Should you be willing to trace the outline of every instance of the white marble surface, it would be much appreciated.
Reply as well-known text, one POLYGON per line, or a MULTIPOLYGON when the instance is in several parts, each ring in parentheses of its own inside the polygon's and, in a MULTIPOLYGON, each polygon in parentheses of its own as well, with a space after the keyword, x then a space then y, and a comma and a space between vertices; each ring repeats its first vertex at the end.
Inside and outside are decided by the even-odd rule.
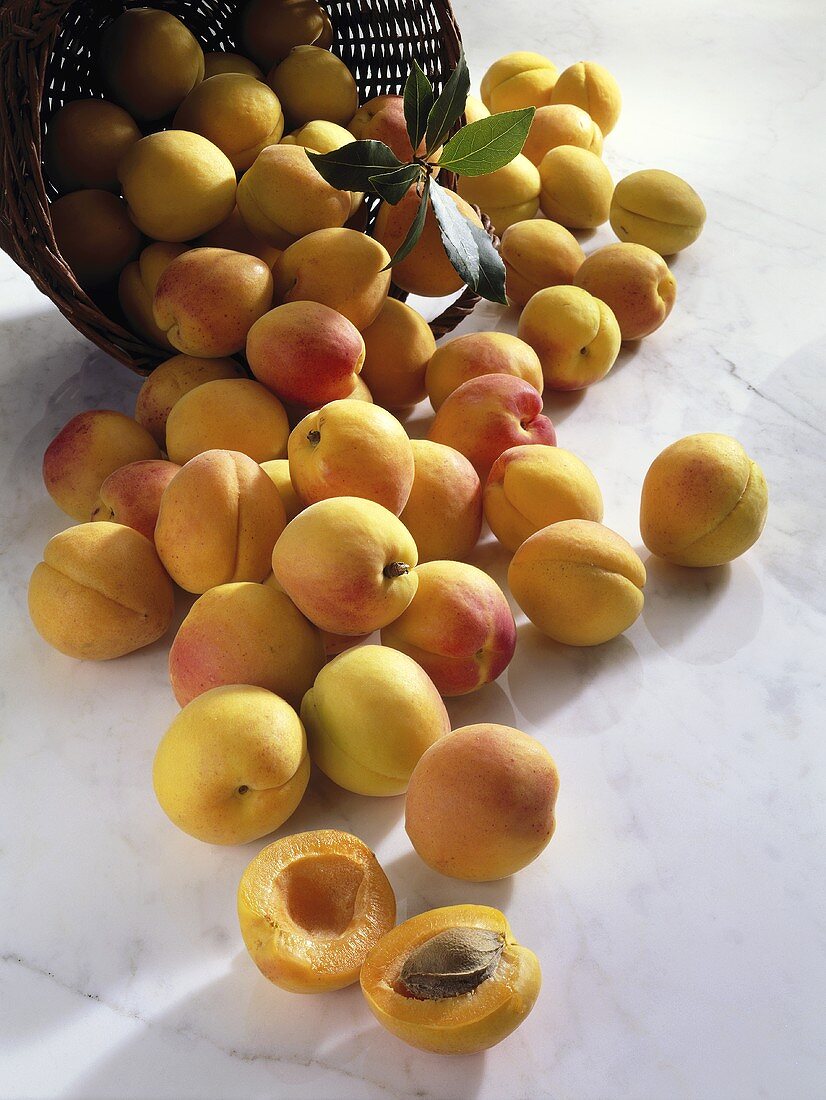
MULTIPOLYGON (((71 414, 97 405, 130 409, 137 382, 81 338, 4 257, 0 265, 0 374, 2 610, 2 846, 0 850, 0 1093, 5 1097, 316 1098, 449 1097, 660 1100, 667 1098, 806 1100, 824 1095, 824 774, 822 681, 824 665, 824 221, 823 210, 824 26, 821 0, 664 4, 649 0, 542 6, 514 0, 457 0, 474 76, 505 50, 535 47, 562 63, 593 56, 616 72, 626 107, 605 154, 615 177, 641 167, 667 167, 690 179, 708 202, 709 224, 700 242, 673 264, 681 291, 671 320, 584 396, 549 402, 562 442, 591 464, 604 488, 607 522, 637 544, 638 489, 649 462, 662 446, 689 431, 731 432, 762 462, 772 491, 768 527, 758 547, 728 569, 690 573, 650 562, 645 613, 624 638, 590 652, 557 647, 523 626, 516 658, 499 683, 449 707, 456 724, 485 718, 514 724, 540 737, 557 758, 562 780, 558 833, 542 859, 505 884, 466 886, 430 873, 410 850, 400 823, 402 800, 360 800, 317 780, 288 829, 341 825, 374 846, 398 893, 401 918, 443 902, 481 901, 505 908, 516 934, 541 958, 545 984, 534 1014, 509 1041, 483 1056, 450 1060, 417 1053, 384 1034, 367 1011, 358 990, 302 999, 268 985, 245 955, 236 924, 234 894, 242 868, 260 845, 221 851, 178 834, 155 805, 150 785, 152 751, 176 708, 166 680, 163 643, 113 664, 78 664, 46 648, 26 620, 25 583, 45 541, 66 522, 41 487, 38 464, 47 441, 71 414)), ((514 317, 489 306, 478 310, 471 327, 513 329, 514 317)), ((477 558, 501 578, 505 558, 488 542, 477 558)), ((602 230, 585 248, 611 238, 602 230)))

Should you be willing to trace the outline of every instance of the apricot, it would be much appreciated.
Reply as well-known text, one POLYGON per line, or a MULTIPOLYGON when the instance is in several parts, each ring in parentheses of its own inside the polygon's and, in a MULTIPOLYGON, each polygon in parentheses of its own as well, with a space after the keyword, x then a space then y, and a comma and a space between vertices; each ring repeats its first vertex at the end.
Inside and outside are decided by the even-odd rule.
POLYGON ((98 59, 104 85, 111 98, 127 109, 134 118, 144 122, 159 120, 171 114, 195 86, 203 80, 205 68, 203 50, 184 24, 172 14, 158 9, 144 7, 125 11, 105 28, 101 37, 98 59))
POLYGON ((485 117, 489 117, 491 112, 481 99, 472 95, 468 95, 466 100, 465 109, 465 116, 466 124, 470 124, 485 117))
MULTIPOLYGON (((399 160, 406 164, 413 159, 414 153, 408 132, 404 114, 404 101, 402 96, 386 94, 373 97, 359 107, 349 122, 348 129, 357 140, 379 140, 389 147, 399 160)), ((422 157, 425 151, 424 139, 415 152, 422 157)), ((434 150, 433 159, 438 159, 438 151, 434 150)))
POLYGON ((425 377, 428 363, 436 350, 436 343, 431 329, 421 314, 407 304, 391 298, 386 298, 375 320, 362 331, 365 348, 365 358, 359 378, 367 384, 375 402, 390 409, 407 408, 416 404, 426 396, 425 377))
POLYGON ((479 905, 453 905, 418 914, 390 930, 368 954, 361 971, 361 988, 369 1007, 381 1025, 398 1038, 416 1048, 440 1054, 474 1054, 487 1049, 502 1041, 525 1020, 537 1000, 541 983, 540 965, 534 953, 516 943, 504 914, 495 909, 479 905))
POLYGON ((521 153, 538 167, 548 151, 559 146, 576 146, 601 156, 603 147, 603 136, 600 129, 587 112, 572 104, 561 104, 542 106, 536 111, 526 140, 521 153))
POLYGON ((231 213, 235 204, 236 178, 232 163, 220 149, 201 135, 181 130, 167 130, 148 135, 130 147, 118 164, 118 175, 132 220, 147 236, 163 241, 182 242, 197 237, 223 222, 231 213))
POLYGON ((409 532, 395 515, 375 502, 355 497, 334 497, 309 506, 290 522, 277 542, 272 555, 272 568, 277 581, 303 614, 322 630, 341 635, 362 635, 384 626, 400 614, 411 601, 418 585, 416 546, 409 532))
POLYGON ((393 889, 374 854, 356 836, 330 829, 287 836, 268 846, 253 859, 245 871, 238 890, 238 914, 243 938, 251 957, 265 977, 282 988, 299 993, 320 993, 342 988, 357 982, 366 954, 395 923, 396 905, 393 889))
POLYGON ((513 335, 503 332, 475 332, 454 338, 438 347, 429 362, 426 374, 426 387, 434 410, 438 412, 447 397, 467 381, 489 375, 508 375, 524 380, 541 394, 544 384, 541 365, 536 353, 527 343, 513 335))
POLYGON ((182 353, 205 358, 227 357, 243 350, 251 325, 269 310, 272 303, 273 279, 268 265, 257 257, 221 248, 195 248, 184 253, 169 264, 158 279, 153 302, 154 320, 172 345, 182 353))
MULTIPOLYGON (((433 210, 429 207, 426 214, 423 231, 417 243, 407 256, 392 268, 392 280, 398 287, 411 293, 429 297, 447 296, 460 290, 464 285, 461 276, 455 271, 446 254, 433 210)), ((397 205, 392 206, 383 201, 380 205, 373 231, 374 237, 384 245, 390 255, 394 255, 403 242, 418 210, 420 200, 414 185, 397 205)), ((453 191, 446 192, 462 215, 481 228, 481 220, 469 204, 453 191)))
POLYGON ((180 398, 202 384, 219 379, 244 378, 243 371, 233 359, 225 358, 207 360, 187 355, 176 355, 161 363, 148 375, 141 388, 136 399, 135 418, 153 437, 161 448, 166 449, 166 426, 170 411, 180 398))
POLYGON ((211 230, 201 236, 194 244, 200 246, 227 249, 256 257, 263 260, 271 270, 281 254, 281 250, 254 235, 247 226, 242 217, 237 204, 227 219, 211 230))
POLYGON ((288 459, 283 458, 265 461, 260 463, 261 467, 272 480, 278 491, 284 505, 287 522, 291 521, 304 507, 292 484, 288 459))
POLYGON ((354 793, 376 796, 390 796, 404 793, 415 765, 426 750, 451 729, 445 706, 434 684, 417 662, 397 650, 384 646, 368 645, 350 649, 331 660, 319 673, 311 690, 306 693, 300 709, 313 761, 334 783, 354 793))
POLYGON ((360 497, 379 503, 396 515, 401 512, 409 497, 414 477, 414 462, 411 444, 403 427, 393 415, 377 405, 346 399, 331 402, 306 416, 289 435, 288 457, 292 482, 300 500, 306 505, 334 497, 360 497))
POLYGON ((240 54, 232 52, 213 51, 205 53, 204 57, 205 63, 204 81, 214 76, 229 73, 237 73, 247 75, 263 81, 264 73, 251 59, 240 54))
POLYGON ((313 302, 298 301, 285 303, 268 312, 251 327, 247 340, 246 353, 250 369, 256 378, 286 402, 311 407, 346 397, 351 393, 364 359, 364 342, 356 327, 345 317, 328 306, 313 302))
POLYGON ((550 103, 552 92, 558 76, 558 69, 549 59, 538 53, 527 51, 517 51, 501 57, 490 66, 482 78, 480 92, 483 102, 493 114, 533 106, 537 108, 550 103))
POLYGON ((411 440, 415 467, 413 484, 410 495, 400 517, 414 538, 420 562, 445 559, 462 560, 468 556, 477 543, 481 531, 482 515, 482 489, 478 474, 466 457, 451 447, 428 440, 411 440))
POLYGON ((533 445, 523 445, 506 450, 493 465, 484 490, 484 513, 491 530, 500 543, 513 552, 529 537, 540 529, 563 520, 582 519, 600 522, 603 517, 603 501, 600 489, 590 469, 577 456, 559 447, 537 447, 533 445))
POLYGON ((107 190, 77 190, 59 198, 50 204, 50 216, 56 244, 59 252, 83 289, 93 291, 116 279, 124 267, 138 255, 141 245, 141 234, 130 219, 127 208, 122 199, 107 190))
POLYGON ((407 654, 422 666, 443 696, 456 696, 466 694, 498 678, 513 658, 517 639, 515 623, 508 602, 498 585, 484 572, 464 562, 444 560, 417 565, 418 586, 412 601, 399 617, 381 630, 381 643, 407 654))
POLYGON ((600 248, 586 259, 575 278, 575 284, 606 303, 615 315, 623 340, 641 339, 658 329, 670 313, 676 300, 677 284, 667 265, 660 255, 644 245, 625 243, 617 243, 600 248))
POLYGON ((174 350, 166 335, 155 322, 153 310, 154 292, 163 270, 175 259, 186 251, 189 246, 178 243, 154 242, 142 250, 138 259, 126 265, 121 273, 118 285, 118 295, 120 304, 128 324, 134 332, 155 345, 170 351, 174 350))
POLYGON ((101 485, 98 498, 90 516, 92 521, 110 521, 128 526, 136 530, 150 540, 154 540, 154 531, 163 492, 180 468, 176 463, 156 459, 133 462, 121 467, 110 474, 101 485))
POLYGON ((512 727, 486 723, 461 727, 436 743, 422 756, 411 777, 405 804, 405 827, 414 849, 432 869, 453 877, 473 881, 490 881, 509 877, 536 859, 548 844, 555 830, 555 806, 560 782, 554 760, 539 741, 512 727))
POLYGON ((552 421, 542 414, 542 398, 535 388, 521 378, 505 375, 488 375, 467 381, 450 394, 438 411, 428 434, 428 439, 452 446, 470 460, 481 480, 485 481, 493 463, 505 449, 524 443, 555 445, 556 436, 552 421))
POLYGON ((573 104, 586 111, 599 127, 603 136, 607 137, 615 126, 621 112, 621 94, 615 78, 602 66, 593 61, 583 61, 571 65, 560 74, 552 91, 550 100, 552 104, 573 104))
POLYGON ((506 293, 510 303, 523 308, 537 291, 550 287, 572 283, 577 271, 584 261, 585 255, 576 238, 563 226, 546 219, 534 219, 515 223, 506 230, 501 239, 500 253, 506 269, 506 293))
POLYGON ((79 99, 68 102, 50 117, 43 147, 43 159, 46 172, 57 190, 64 193, 86 188, 117 192, 119 188, 116 168, 119 160, 130 146, 141 138, 141 132, 132 117, 118 105, 101 99, 79 99))
POLYGON ((45 548, 42 561, 35 567, 29 583, 28 604, 31 619, 38 633, 52 646, 70 657, 91 660, 113 659, 148 645, 160 638, 170 626, 174 608, 172 586, 150 541, 131 527, 109 522, 87 522, 54 535, 45 548))
POLYGON ((689 435, 670 445, 658 455, 647 472, 642 489, 640 524, 643 541, 652 553, 674 564, 701 568, 721 565, 736 559, 757 541, 765 524, 768 504, 768 490, 762 470, 748 455, 740 443, 727 436, 714 433, 689 435))
POLYGON ((238 183, 237 202, 243 220, 253 234, 280 249, 285 249, 299 238, 317 230, 343 226, 351 212, 351 193, 338 190, 325 181, 313 166, 302 147, 288 144, 266 146, 238 183))
POLYGON ((237 174, 250 167, 262 149, 279 141, 284 131, 283 113, 278 98, 268 85, 255 77, 238 73, 224 73, 201 83, 183 101, 175 114, 172 125, 177 130, 191 131, 202 135, 223 151, 230 160, 237 174))
POLYGON ((317 302, 328 306, 344 316, 360 331, 374 322, 387 299, 391 275, 387 267, 391 259, 383 245, 362 233, 348 228, 328 228, 311 233, 291 245, 284 251, 274 267, 274 299, 276 303, 303 301, 317 302))
MULTIPOLYGON (((282 137, 281 144, 297 145, 311 151, 323 154, 331 152, 356 140, 352 133, 336 123, 325 120, 313 120, 303 125, 293 132, 282 137)), ((351 225, 352 217, 359 209, 364 197, 362 192, 348 192, 351 200, 351 208, 347 226, 363 230, 363 225, 351 225)))
POLYGON ((611 226, 621 241, 644 245, 664 256, 676 253, 692 244, 699 237, 705 222, 706 210, 700 196, 681 178, 666 171, 651 169, 633 173, 617 183, 612 200, 610 214, 611 226))
POLYGON ((179 629, 169 652, 169 675, 176 701, 182 706, 214 687, 235 684, 251 684, 270 690, 297 709, 324 663, 325 655, 320 633, 295 607, 285 594, 272 586, 251 582, 238 582, 215 586, 197 599, 179 629))
POLYGON ((541 185, 539 200, 542 211, 548 218, 570 229, 588 229, 598 227, 608 219, 613 188, 610 172, 598 155, 585 149, 569 145, 561 145, 550 150, 543 158, 539 166, 541 185))
POLYGON ((210 381, 198 386, 180 398, 173 407, 167 420, 166 435, 167 452, 172 460, 182 465, 202 452, 216 449, 241 452, 259 463, 284 456, 289 432, 287 415, 281 402, 265 387, 254 381, 242 377, 210 381))
POLYGON ((188 703, 174 719, 158 746, 153 763, 153 789, 162 810, 179 829, 204 842, 223 845, 246 844, 276 830, 290 817, 300 802, 309 781, 310 767, 304 729, 294 709, 285 700, 260 686, 234 685, 213 688, 188 703))
POLYGON ((183 466, 167 488, 163 496, 155 532, 155 543, 162 561, 173 579, 185 590, 199 594, 218 585, 236 581, 261 581, 267 576, 273 546, 284 528, 286 520, 283 504, 274 484, 254 460, 236 451, 211 450, 198 455, 183 466))
POLYGON ((268 74, 267 81, 280 100, 286 117, 293 128, 315 120, 325 120, 346 126, 358 110, 358 93, 354 77, 342 60, 324 49, 314 45, 298 45, 268 74))
POLYGON ((508 582, 514 598, 528 617, 541 631, 557 641, 570 645, 583 646, 598 645, 619 635, 636 620, 642 609, 646 571, 640 559, 625 539, 598 522, 574 519, 554 523, 530 536, 517 550, 509 567, 508 582))
POLYGON ((369 635, 353 636, 336 634, 325 631, 320 631, 321 636, 327 660, 357 645, 366 640, 369 635))
POLYGON ((574 390, 583 388, 603 378, 611 369, 617 358, 621 343, 620 327, 612 311, 605 302, 576 286, 557 286, 537 291, 524 308, 518 324, 518 335, 534 349, 540 361, 545 384, 553 390, 574 390))
POLYGON ((239 43, 243 49, 265 72, 284 59, 296 45, 310 44, 328 49, 332 43, 333 33, 329 17, 323 7, 314 0, 251 0, 242 7, 238 26, 239 43))
POLYGON ((47 447, 43 459, 42 472, 45 485, 51 497, 64 512, 80 523, 88 520, 97 501, 101 485, 112 472, 129 463, 145 459, 161 459, 160 450, 151 435, 136 421, 120 412, 109 410, 90 410, 78 414, 69 421, 47 447))
POLYGON ((481 208, 488 216, 499 234, 515 223, 534 217, 539 210, 540 177, 538 169, 528 158, 519 154, 504 167, 484 175, 459 177, 458 192, 466 201, 481 208))

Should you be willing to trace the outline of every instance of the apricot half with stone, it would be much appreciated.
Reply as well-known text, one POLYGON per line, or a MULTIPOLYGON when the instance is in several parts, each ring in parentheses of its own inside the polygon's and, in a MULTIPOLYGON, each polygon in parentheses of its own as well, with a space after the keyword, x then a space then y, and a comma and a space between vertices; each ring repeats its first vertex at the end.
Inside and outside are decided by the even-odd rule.
POLYGON ((522 1023, 534 1006, 541 984, 540 964, 532 951, 517 944, 504 915, 494 908, 476 905, 457 905, 427 911, 390 930, 369 953, 361 972, 361 987, 370 1009, 384 1028, 416 1048, 443 1054, 476 1054, 499 1043, 522 1023))
POLYGON ((367 953, 395 923, 396 905, 393 890, 374 854, 358 837, 330 828, 284 837, 262 850, 245 869, 238 891, 238 915, 245 946, 259 969, 271 982, 291 992, 316 993, 343 988, 357 981, 367 953))

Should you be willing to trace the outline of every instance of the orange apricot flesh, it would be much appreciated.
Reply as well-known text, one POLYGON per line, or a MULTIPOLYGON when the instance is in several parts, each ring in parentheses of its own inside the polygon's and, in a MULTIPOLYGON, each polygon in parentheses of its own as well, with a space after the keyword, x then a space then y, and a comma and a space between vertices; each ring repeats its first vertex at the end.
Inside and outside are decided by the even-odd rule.
POLYGON ((273 983, 291 992, 316 993, 341 989, 356 982, 367 953, 395 923, 396 905, 392 887, 372 851, 356 836, 330 829, 285 836, 262 850, 247 867, 238 889, 238 914, 245 945, 259 969, 273 983))
POLYGON ((387 933, 369 953, 361 971, 361 987, 371 1011, 385 1028, 408 1044, 423 1050, 445 1054, 463 1054, 476 1053, 494 1046, 519 1026, 530 1012, 537 998, 541 983, 540 967, 535 954, 515 941, 505 916, 495 908, 479 905, 456 905, 432 910, 411 918, 387 933), (447 930, 482 929, 501 936, 502 949, 494 970, 471 991, 432 999, 413 995, 401 980, 404 966, 419 948, 447 930))

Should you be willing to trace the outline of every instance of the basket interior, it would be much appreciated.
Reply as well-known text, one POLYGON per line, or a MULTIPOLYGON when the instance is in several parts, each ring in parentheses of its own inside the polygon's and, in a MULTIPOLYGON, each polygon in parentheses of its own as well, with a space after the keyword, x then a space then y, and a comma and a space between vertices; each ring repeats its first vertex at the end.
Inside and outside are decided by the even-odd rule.
MULTIPOLYGON (((341 57, 355 77, 361 103, 380 94, 400 94, 413 61, 417 61, 437 89, 441 88, 445 66, 445 43, 435 6, 411 0, 322 0, 335 30, 332 52, 341 57)), ((242 4, 216 0, 85 0, 70 5, 64 13, 46 70, 41 109, 41 126, 44 136, 51 116, 62 106, 73 99, 104 96, 96 61, 101 31, 127 8, 150 6, 171 11, 187 25, 206 51, 237 51, 235 23, 242 4)), ((46 178, 47 193, 52 197, 58 193, 46 178)))

